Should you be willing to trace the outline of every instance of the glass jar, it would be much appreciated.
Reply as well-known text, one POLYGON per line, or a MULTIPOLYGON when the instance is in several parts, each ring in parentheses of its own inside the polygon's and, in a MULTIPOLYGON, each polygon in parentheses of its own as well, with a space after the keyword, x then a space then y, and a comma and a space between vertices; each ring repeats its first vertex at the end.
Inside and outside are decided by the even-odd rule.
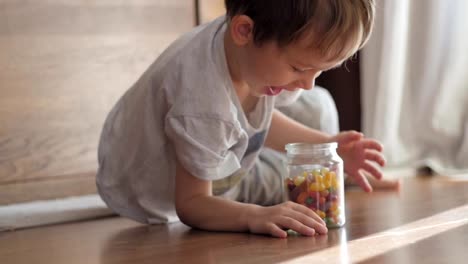
POLYGON ((326 223, 328 228, 340 227, 344 225, 345 221, 344 190, 343 161, 337 153, 337 143, 316 144, 300 143, 292 143, 286 145, 288 161, 288 174, 284 180, 283 195, 285 201, 289 200, 297 203, 302 204, 316 212, 326 223))

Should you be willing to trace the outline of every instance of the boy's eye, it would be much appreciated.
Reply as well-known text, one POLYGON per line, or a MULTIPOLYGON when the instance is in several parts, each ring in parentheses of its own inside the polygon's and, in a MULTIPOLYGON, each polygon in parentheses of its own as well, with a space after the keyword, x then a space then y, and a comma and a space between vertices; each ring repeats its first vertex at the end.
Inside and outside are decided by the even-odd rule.
POLYGON ((300 69, 293 66, 291 66, 294 72, 296 72, 301 73, 306 71, 301 69, 300 69))

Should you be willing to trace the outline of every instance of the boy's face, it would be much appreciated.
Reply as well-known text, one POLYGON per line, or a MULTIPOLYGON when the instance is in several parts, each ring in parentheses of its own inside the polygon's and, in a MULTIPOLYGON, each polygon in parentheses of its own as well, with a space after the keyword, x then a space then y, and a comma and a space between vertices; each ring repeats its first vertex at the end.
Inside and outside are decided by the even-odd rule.
POLYGON ((280 49, 275 42, 268 42, 259 47, 252 42, 245 46, 245 63, 242 69, 242 76, 250 88, 250 94, 256 97, 277 95, 283 90, 287 90, 292 91, 298 89, 312 89, 316 78, 324 71, 340 65, 343 61, 326 61, 316 52, 308 47, 306 41, 299 41, 280 49))

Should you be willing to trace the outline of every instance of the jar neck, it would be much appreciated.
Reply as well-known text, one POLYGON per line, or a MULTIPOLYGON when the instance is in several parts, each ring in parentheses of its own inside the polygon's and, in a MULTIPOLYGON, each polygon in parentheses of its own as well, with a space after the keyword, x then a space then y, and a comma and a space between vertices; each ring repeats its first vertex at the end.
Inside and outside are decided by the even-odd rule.
POLYGON ((287 152, 287 156, 297 156, 308 155, 317 156, 315 155, 324 156, 332 156, 337 155, 337 145, 336 141, 331 143, 318 144, 300 143, 291 143, 286 145, 285 148, 287 152))

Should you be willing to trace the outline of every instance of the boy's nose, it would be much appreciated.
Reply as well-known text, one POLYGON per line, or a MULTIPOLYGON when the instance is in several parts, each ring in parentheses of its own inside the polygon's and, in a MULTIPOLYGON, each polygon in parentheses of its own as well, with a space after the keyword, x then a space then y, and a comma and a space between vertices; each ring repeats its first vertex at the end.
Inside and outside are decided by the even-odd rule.
POLYGON ((306 90, 310 90, 314 87, 315 83, 315 78, 312 78, 308 79, 303 79, 299 81, 296 82, 296 87, 306 90))

